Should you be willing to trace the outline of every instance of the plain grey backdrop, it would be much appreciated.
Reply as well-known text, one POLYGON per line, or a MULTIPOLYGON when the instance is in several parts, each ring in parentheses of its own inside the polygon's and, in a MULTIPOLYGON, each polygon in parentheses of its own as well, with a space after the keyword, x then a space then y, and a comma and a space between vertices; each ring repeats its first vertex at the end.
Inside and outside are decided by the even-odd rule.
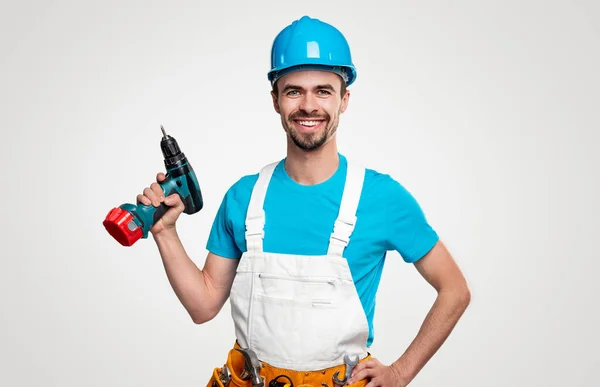
MULTIPOLYGON (((519 1, 279 2, 123 1, 3 1, 0 13, 0 124, 2 128, 2 265, 0 272, 0 384, 4 386, 204 386, 214 367, 221 366, 234 340, 228 303, 216 319, 202 326, 194 325, 171 290, 152 237, 125 249, 105 232, 101 222, 111 208, 133 200, 163 169, 160 124, 177 139, 198 174, 206 205, 199 215, 180 217, 179 231, 189 255, 202 267, 208 233, 223 194, 238 178, 284 156, 285 137, 271 103, 266 76, 272 39, 286 25, 305 14, 333 23, 348 37, 358 72, 347 111, 342 117, 338 135, 341 152, 397 179, 412 192, 468 277, 473 296, 471 305, 452 335, 410 386, 586 386, 597 385, 598 337, 598 198, 600 69, 598 1, 519 1)), ((389 253, 378 297, 373 354, 387 365, 401 355, 416 333, 436 294, 397 253, 389 253)))

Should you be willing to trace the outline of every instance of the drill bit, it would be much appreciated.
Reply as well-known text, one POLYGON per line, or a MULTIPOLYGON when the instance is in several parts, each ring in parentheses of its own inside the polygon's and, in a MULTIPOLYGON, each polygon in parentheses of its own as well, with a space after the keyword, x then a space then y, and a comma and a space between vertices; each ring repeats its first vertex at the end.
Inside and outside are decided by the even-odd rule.
POLYGON ((163 134, 163 138, 167 138, 167 135, 163 126, 162 124, 161 126, 161 130, 163 134))

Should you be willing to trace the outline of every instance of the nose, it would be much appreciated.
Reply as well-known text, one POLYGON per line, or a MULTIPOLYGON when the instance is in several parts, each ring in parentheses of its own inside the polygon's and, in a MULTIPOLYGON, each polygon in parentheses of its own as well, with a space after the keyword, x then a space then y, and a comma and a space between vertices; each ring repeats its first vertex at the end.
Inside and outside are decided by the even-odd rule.
POLYGON ((315 96, 311 93, 306 93, 302 98, 299 108, 304 111, 308 113, 310 113, 318 111, 319 107, 318 103, 315 96))

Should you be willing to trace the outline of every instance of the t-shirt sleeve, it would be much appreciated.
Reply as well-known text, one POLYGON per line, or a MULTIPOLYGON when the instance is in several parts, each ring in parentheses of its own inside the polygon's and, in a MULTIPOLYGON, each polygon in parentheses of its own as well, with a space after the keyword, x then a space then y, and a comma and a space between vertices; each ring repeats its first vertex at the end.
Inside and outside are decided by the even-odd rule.
POLYGON ((207 243, 206 248, 211 253, 227 258, 237 259, 241 257, 242 253, 236 243, 231 222, 230 211, 231 201, 233 200, 234 192, 233 194, 234 187, 231 187, 224 196, 213 222, 207 243))
POLYGON ((388 250, 394 250, 398 252, 406 263, 414 263, 424 256, 437 242, 439 238, 436 232, 429 223, 420 205, 415 198, 406 188, 396 181, 392 179, 389 187, 389 191, 386 215, 387 227, 387 234, 388 250))

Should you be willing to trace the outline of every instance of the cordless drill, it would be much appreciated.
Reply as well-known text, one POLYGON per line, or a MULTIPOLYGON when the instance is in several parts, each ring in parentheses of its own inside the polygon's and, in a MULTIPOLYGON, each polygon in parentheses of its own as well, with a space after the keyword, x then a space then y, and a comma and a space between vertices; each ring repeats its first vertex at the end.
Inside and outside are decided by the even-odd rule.
MULTIPOLYGON (((168 136, 161 124, 163 136, 160 144, 163 155, 166 172, 165 180, 160 185, 166 197, 173 194, 179 194, 185 207, 183 213, 192 214, 199 212, 203 207, 203 197, 195 173, 185 155, 180 149, 174 137, 168 136)), ((126 203, 109 211, 103 223, 109 234, 124 246, 131 246, 141 238, 147 238, 149 231, 167 211, 169 207, 162 203, 157 207, 140 203, 136 205, 126 203)))

